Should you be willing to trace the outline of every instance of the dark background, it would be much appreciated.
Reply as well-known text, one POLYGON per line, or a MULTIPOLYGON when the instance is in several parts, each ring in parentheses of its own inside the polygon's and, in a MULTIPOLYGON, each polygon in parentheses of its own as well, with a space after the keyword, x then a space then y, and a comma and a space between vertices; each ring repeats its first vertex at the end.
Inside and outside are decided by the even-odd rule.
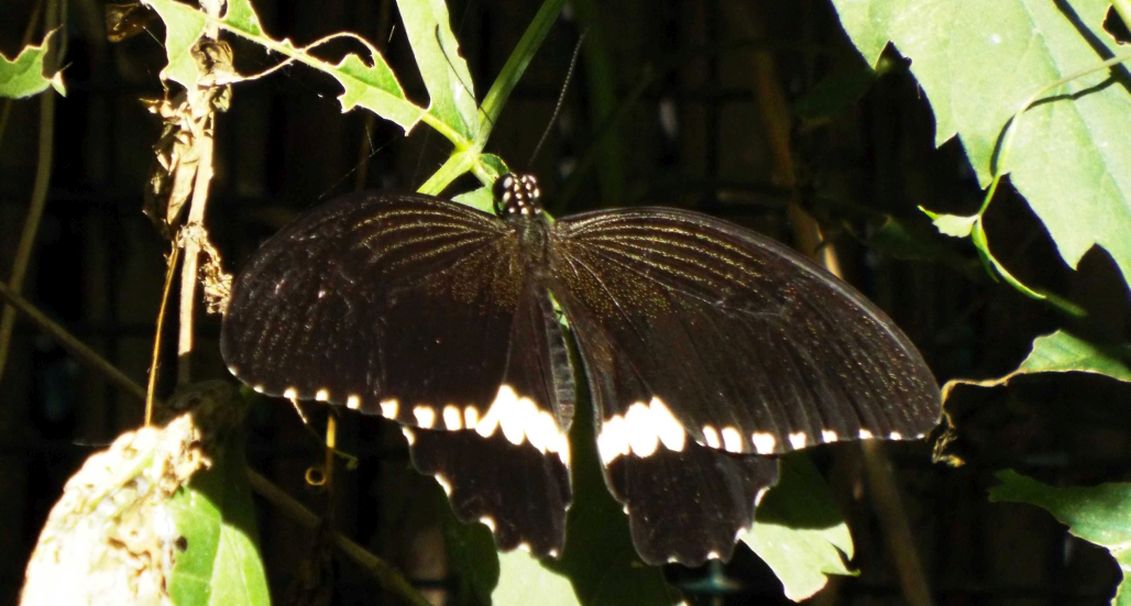
MULTIPOLYGON (((539 173, 548 208, 557 215, 605 206, 659 204, 703 210, 791 242, 791 202, 818 218, 850 281, 886 309, 921 349, 938 378, 1001 376, 1024 358, 1033 337, 1067 325, 1085 336, 1128 338, 1128 295, 1106 253, 1092 250, 1076 273, 1066 267, 1025 203, 1007 188, 986 219, 996 253, 1021 280, 1062 294, 1090 310, 1087 320, 1070 319, 988 278, 968 244, 938 235, 915 205, 946 212, 973 213, 982 195, 956 141, 935 150, 931 110, 902 58, 889 50, 878 72, 871 72, 847 40, 828 0, 630 2, 569 4, 495 126, 489 149, 518 169, 539 173), (588 33, 560 114, 553 111, 581 31, 588 33), (549 139, 534 162, 528 159, 546 128, 549 139)), ((1010 466, 1060 485, 1128 479, 1128 388, 1096 376, 1025 377, 1004 389, 959 388, 949 404, 962 432, 955 448, 968 462, 959 470, 929 463, 929 443, 887 447, 932 593, 939 604, 1096 604, 1109 598, 1119 571, 1103 550, 1069 537, 1051 517, 1034 507, 986 502, 993 471, 1010 466)), ((67 97, 55 100, 49 197, 24 295, 141 384, 145 382, 164 267, 165 243, 139 210, 160 125, 138 99, 160 97, 161 25, 116 45, 105 41, 102 1, 73 0, 65 17, 67 97)), ((336 82, 302 67, 289 67, 267 78, 235 87, 230 110, 218 120, 214 179, 207 223, 232 272, 257 244, 304 208, 357 187, 415 189, 450 152, 446 141, 421 124, 406 139, 396 126, 359 111, 341 114, 336 82)), ((0 392, 0 603, 16 597, 27 557, 49 509, 81 461, 142 421, 140 404, 76 362, 32 325, 18 323, 0 392)), ((360 469, 338 474, 337 527, 443 597, 454 582, 443 562, 434 511, 444 506, 431 483, 408 472, 399 433, 375 419, 341 417, 341 447, 360 456, 360 469)), ((849 604, 905 603, 855 445, 815 451, 854 533, 860 577, 836 580, 816 601, 849 604)), ((305 43, 340 29, 356 32, 383 47, 413 100, 427 102, 393 5, 388 0, 262 1, 255 3, 269 34, 305 43)), ((5 280, 27 209, 37 162, 41 100, 0 101, 0 274, 5 280)), ((259 399, 247 423, 251 464, 318 512, 325 508, 323 495, 303 482, 305 470, 320 461, 319 444, 287 404, 259 399)), ((452 22, 481 98, 537 8, 537 3, 513 0, 452 1, 452 22)), ((312 536, 260 502, 260 537, 273 590, 281 595, 309 552, 312 536)), ((727 571, 741 589, 730 602, 779 601, 780 586, 763 564, 743 551, 727 571)), ((377 582, 344 560, 335 564, 335 604, 377 600, 377 582)), ((0 8, 0 51, 15 56, 36 4, 18 0, 0 8)), ((227 378, 216 348, 218 321, 201 319, 194 379, 227 378)), ((244 73, 263 70, 277 60, 248 45, 235 44, 236 65, 244 73)), ((167 347, 160 393, 173 387, 174 351, 167 347)), ((708 572, 671 570, 672 579, 695 580, 708 572)), ((343 43, 320 51, 327 58, 358 47, 343 43)), ((324 410, 308 406, 312 427, 323 426, 324 410)))

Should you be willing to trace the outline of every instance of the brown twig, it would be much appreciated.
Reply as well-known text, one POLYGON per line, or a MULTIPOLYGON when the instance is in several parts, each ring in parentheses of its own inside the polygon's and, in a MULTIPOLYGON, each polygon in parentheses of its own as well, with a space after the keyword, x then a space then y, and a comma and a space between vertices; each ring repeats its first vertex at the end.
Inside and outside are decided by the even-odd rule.
MULTIPOLYGON (((212 97, 207 90, 187 91, 188 103, 192 109, 193 125, 199 127, 198 132, 194 132, 194 148, 199 154, 186 226, 203 226, 210 184, 213 176, 213 161, 215 112, 212 106, 212 97)), ((194 237, 184 240, 183 265, 182 263, 178 333, 178 360, 177 375, 178 385, 191 381, 191 356, 194 346, 194 315, 197 296, 199 243, 194 237)), ((202 37, 217 40, 219 36, 218 22, 225 0, 200 0, 200 6, 211 18, 202 37)), ((205 89, 214 85, 214 79, 210 79, 205 89)))
POLYGON ((145 425, 149 426, 152 422, 156 389, 156 385, 159 367, 162 338, 167 307, 180 250, 180 243, 174 238, 169 256, 166 260, 167 267, 161 299, 155 325, 153 344, 145 402, 145 425))

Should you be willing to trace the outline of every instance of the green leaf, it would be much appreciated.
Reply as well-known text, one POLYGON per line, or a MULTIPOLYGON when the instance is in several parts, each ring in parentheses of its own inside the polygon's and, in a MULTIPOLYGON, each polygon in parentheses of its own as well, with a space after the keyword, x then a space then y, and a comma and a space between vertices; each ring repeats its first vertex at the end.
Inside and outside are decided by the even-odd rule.
POLYGON ((541 606, 573 606, 581 604, 569 579, 544 567, 541 562, 524 552, 514 551, 499 555, 500 579, 505 581, 500 583, 492 595, 492 602, 500 605, 513 604, 537 604, 541 606))
POLYGON ((430 99, 428 112, 461 136, 461 140, 451 142, 459 147, 468 145, 474 139, 478 129, 477 106, 472 79, 465 60, 459 54, 459 43, 450 27, 447 8, 443 0, 398 0, 398 8, 430 99))
POLYGON ((487 186, 483 186, 474 190, 454 196, 453 200, 484 212, 494 213, 494 200, 492 188, 487 186))
MULTIPOLYGON (((232 0, 224 17, 216 22, 220 28, 290 59, 327 74, 337 80, 344 89, 339 99, 344 112, 356 107, 363 107, 399 125, 407 132, 421 120, 427 110, 409 101, 395 74, 382 56, 372 44, 356 35, 345 33, 322 39, 313 46, 333 38, 346 37, 356 40, 368 48, 368 57, 364 58, 355 53, 348 54, 336 63, 323 60, 309 52, 309 47, 297 48, 291 41, 271 38, 263 30, 251 4, 246 0, 232 0)), ((168 63, 161 73, 162 79, 178 83, 188 89, 196 87, 201 77, 200 68, 192 50, 204 32, 209 18, 204 12, 174 0, 141 0, 158 12, 166 27, 165 45, 168 63)), ((233 82, 242 79, 233 75, 233 82)))
POLYGON ((758 508, 753 528, 741 537, 770 567, 782 583, 786 597, 797 602, 812 596, 824 587, 830 574, 856 575, 844 562, 853 555, 853 542, 846 523, 836 507, 826 483, 805 455, 799 453, 782 458, 781 480, 766 496, 758 508))
POLYGON ((1040 507, 1067 526, 1070 534, 1108 549, 1118 564, 1123 576, 1112 602, 1120 606, 1131 605, 1131 584, 1126 573, 1131 570, 1131 483, 1111 483, 1090 487, 1053 487, 1024 476, 1012 470, 1003 470, 996 475, 1002 484, 989 489, 990 501, 1026 503, 1040 507))
POLYGON ((833 0, 845 29, 867 61, 874 66, 888 40, 911 61, 911 68, 930 101, 937 121, 936 143, 940 144, 958 135, 983 186, 991 181, 995 169, 1003 169, 1049 231, 1062 257, 1073 267, 1095 243, 1107 249, 1120 268, 1125 281, 1131 283, 1131 185, 1131 113, 1131 95, 1104 70, 1076 78, 1041 96, 1043 100, 1021 115, 1005 167, 996 167, 996 148, 1006 125, 1028 98, 1048 86, 1119 54, 1130 55, 1102 26, 1111 0, 1073 0, 1070 5, 1042 0, 956 0, 948 2, 926 2, 914 0, 833 0))
POLYGON ((1106 346, 1097 345, 1063 331, 1057 331, 1051 334, 1038 337, 1033 341, 1031 352, 1013 374, 1024 374, 1048 372, 1080 372, 1101 374, 1120 381, 1131 382, 1131 367, 1127 364, 1131 356, 1131 348, 1106 346))
POLYGON ((920 210, 931 218, 933 224, 939 232, 945 235, 961 238, 965 238, 970 236, 973 230, 975 224, 979 219, 979 215, 964 216, 949 214, 942 214, 933 212, 920 206, 920 210))
POLYGON ((211 468, 195 475, 187 487, 181 490, 169 503, 175 528, 184 539, 185 549, 177 555, 168 585, 169 594, 177 605, 269 604, 270 600, 264 568, 258 554, 253 504, 242 449, 235 440, 228 440, 222 449, 212 455, 213 463, 211 468))
POLYGON ((256 522, 243 448, 243 435, 239 428, 246 406, 229 384, 217 381, 178 392, 171 405, 183 407, 193 406, 193 421, 201 428, 200 456, 209 462, 208 467, 194 474, 188 483, 175 493, 168 503, 169 516, 179 540, 172 570, 166 583, 168 593, 178 605, 270 604, 270 598, 265 573, 256 544, 256 522))
POLYGON ((381 55, 373 51, 370 57, 371 64, 367 63, 357 54, 348 54, 336 66, 313 59, 304 62, 334 77, 343 86, 343 92, 338 98, 344 112, 359 106, 374 112, 380 116, 401 126, 407 133, 421 118, 425 110, 409 101, 392 70, 381 55))
POLYGON ((40 45, 29 45, 22 49, 15 59, 9 59, 0 52, 0 97, 23 98, 37 94, 50 86, 61 95, 66 95, 61 73, 45 65, 45 60, 51 58, 55 34, 59 30, 51 30, 44 38, 40 45))
POLYGON ((204 33, 207 21, 204 13, 188 5, 172 0, 142 0, 143 4, 148 5, 156 11, 165 25, 165 50, 168 64, 160 71, 160 79, 175 82, 188 89, 195 88, 201 76, 198 64, 192 52, 194 46, 204 33))
POLYGON ((492 592, 498 583, 500 575, 500 562, 491 533, 484 524, 476 523, 464 524, 457 519, 442 491, 436 486, 431 496, 435 501, 435 509, 439 512, 449 564, 456 583, 450 603, 457 605, 481 605, 490 603, 492 592))

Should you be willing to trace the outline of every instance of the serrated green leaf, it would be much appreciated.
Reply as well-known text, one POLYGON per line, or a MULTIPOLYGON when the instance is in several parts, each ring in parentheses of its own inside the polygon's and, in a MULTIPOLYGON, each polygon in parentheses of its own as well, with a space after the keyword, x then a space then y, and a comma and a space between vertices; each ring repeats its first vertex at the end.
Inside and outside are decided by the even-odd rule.
POLYGON ((31 45, 24 47, 15 59, 9 59, 0 52, 0 97, 21 98, 32 96, 52 87, 61 95, 67 94, 60 73, 45 67, 45 60, 49 58, 55 34, 59 30, 51 30, 44 38, 40 45, 31 45))
POLYGON ((169 503, 175 529, 184 540, 184 550, 178 553, 168 584, 169 594, 177 605, 270 604, 270 598, 265 573, 256 545, 255 517, 242 449, 235 440, 226 440, 223 448, 214 454, 212 467, 193 476, 188 486, 180 491, 169 503))
POLYGON ((1103 346, 1097 345, 1063 331, 1057 331, 1051 334, 1038 337, 1034 340, 1029 354, 1013 374, 1023 374, 1049 372, 1081 372, 1101 374, 1120 381, 1131 382, 1131 368, 1127 363, 1131 356, 1131 348, 1103 346))
MULTIPOLYGON (((1111 0, 1074 0, 1069 8, 1044 0, 962 0, 926 2, 915 0, 833 0, 845 29, 868 62, 873 66, 889 39, 901 53, 912 60, 911 69, 925 91, 937 120, 936 140, 940 144, 958 135, 982 184, 987 184, 994 175, 997 145, 1007 123, 1030 96, 1049 85, 1126 51, 1102 27, 1111 0)), ((1131 101, 1131 94, 1104 70, 1075 79, 1046 94, 1043 100, 1021 116, 1004 170, 1049 231, 1062 257, 1073 267, 1094 243, 1106 248, 1121 269, 1125 281, 1131 283, 1131 173, 1131 101)))
POLYGON ((1015 502, 1031 504, 1046 510, 1056 519, 1069 527, 1068 531, 1075 536, 1108 549, 1118 564, 1124 576, 1111 603, 1120 606, 1131 605, 1131 581, 1127 580, 1131 568, 1131 483, 1109 483, 1091 487, 1053 487, 1019 474, 1012 470, 1003 470, 996 475, 1001 484, 990 489, 988 498, 995 502, 1015 502))
POLYGON ((249 0, 228 0, 225 13, 223 17, 223 21, 230 26, 242 30, 246 35, 255 36, 265 36, 260 21, 249 0))
POLYGON ((203 34, 206 26, 206 17, 203 13, 188 5, 172 0, 142 0, 143 4, 151 7, 156 11, 165 25, 165 47, 168 65, 160 71, 160 77, 164 80, 175 82, 188 89, 195 88, 201 76, 198 64, 192 53, 193 47, 203 34))
POLYGON ((462 137, 462 141, 453 141, 457 146, 469 144, 474 139, 478 129, 477 106, 472 80, 465 60, 460 56, 458 41, 450 28, 448 11, 444 0, 398 0, 398 8, 423 80, 430 97, 428 112, 462 137))
MULTIPOLYGON (((236 0, 229 5, 226 14, 216 22, 219 27, 272 51, 330 75, 342 85, 343 93, 338 97, 344 111, 361 106, 399 125, 407 132, 419 122, 426 110, 409 101, 394 73, 380 53, 364 39, 349 35, 369 48, 368 61, 355 53, 348 54, 336 64, 321 59, 309 53, 307 49, 295 47, 290 41, 273 39, 264 33, 253 7, 247 0, 236 0)), ((208 19, 205 13, 174 0, 141 0, 156 10, 166 25, 166 51, 168 63, 161 73, 162 78, 189 88, 195 87, 201 76, 198 63, 191 51, 204 32, 208 19)))
POLYGON ((372 55, 373 65, 367 65, 357 54, 349 54, 339 63, 324 71, 339 81, 344 90, 338 98, 344 113, 356 106, 364 107, 401 126, 407 131, 419 121, 425 110, 408 101, 393 71, 379 54, 372 55))
POLYGON ((741 537, 770 567, 782 583, 785 595, 792 600, 799 601, 815 594, 826 585, 830 574, 856 575, 844 562, 853 555, 853 542, 846 523, 834 504, 831 494, 823 479, 806 456, 799 453, 782 458, 781 480, 766 496, 758 508, 753 528, 741 537))

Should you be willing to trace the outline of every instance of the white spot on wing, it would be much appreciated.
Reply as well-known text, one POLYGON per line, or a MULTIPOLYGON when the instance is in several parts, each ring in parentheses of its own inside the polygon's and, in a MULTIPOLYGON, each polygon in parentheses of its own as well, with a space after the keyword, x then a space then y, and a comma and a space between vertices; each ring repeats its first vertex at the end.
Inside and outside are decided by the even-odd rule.
POLYGON ((381 412, 381 416, 390 419, 397 419, 399 412, 399 402, 395 399, 388 399, 380 402, 379 405, 381 412))
POLYGON ((706 445, 711 448, 717 449, 722 445, 718 434, 714 427, 710 424, 702 426, 702 431, 706 445))
POLYGON ((466 428, 472 428, 483 437, 490 437, 501 427, 504 437, 513 444, 520 445, 526 440, 542 453, 550 452, 557 453, 562 460, 568 462, 568 440, 554 417, 549 411, 541 409, 531 398, 519 395, 510 385, 504 384, 500 386, 495 399, 480 420, 478 410, 472 407, 465 409, 464 413, 467 418, 466 428), (470 421, 477 421, 474 425, 470 421))
POLYGON ((329 400, 330 396, 328 389, 322 388, 316 391, 315 400, 325 402, 329 400))
POLYGON ((464 418, 464 426, 470 429, 476 428, 479 421, 479 410, 474 406, 468 406, 463 410, 464 418))
POLYGON ((659 439, 666 449, 678 452, 683 450, 686 440, 686 430, 662 400, 657 397, 653 397, 649 404, 653 419, 659 439))
POLYGON ((597 439, 597 445, 602 464, 607 465, 620 456, 627 455, 630 449, 626 422, 624 418, 619 415, 615 415, 603 421, 597 439))
POLYGON ((402 433, 406 439, 407 442, 410 446, 414 444, 415 438, 415 434, 410 428, 402 426, 402 433))
POLYGON ((597 439, 602 462, 606 465, 620 456, 625 456, 630 453, 639 457, 647 457, 653 455, 661 445, 667 450, 681 452, 686 444, 686 432, 682 425, 662 400, 653 396, 647 405, 641 401, 632 403, 623 415, 614 415, 602 421, 601 429, 597 439))
POLYGON ((515 547, 520 551, 524 552, 529 553, 531 552, 531 548, 529 544, 525 542, 521 542, 515 547))
POLYGON ((261 394, 265 393, 265 388, 263 384, 252 385, 253 392, 254 391, 261 394))
POLYGON ((805 433, 801 432, 797 432, 788 434, 788 439, 791 445, 795 449, 801 449, 805 447, 807 443, 807 437, 805 433))
POLYGON ((489 516, 483 516, 479 518, 479 522, 483 524, 490 530, 494 532, 496 528, 496 524, 493 518, 489 516))
POLYGON ((450 405, 445 406, 442 412, 442 416, 446 430, 458 430, 462 429, 462 416, 458 407, 454 405, 450 405))
POLYGON ((356 410, 360 408, 361 401, 359 396, 355 394, 352 394, 347 397, 346 404, 347 408, 354 410, 356 410))
POLYGON ((903 438, 902 434, 898 431, 894 431, 889 434, 889 439, 896 440, 902 440, 903 438))
POLYGON ((821 434, 822 436, 822 441, 826 443, 835 442, 839 439, 838 434, 833 430, 822 430, 821 434))
POLYGON ((726 426, 721 429, 721 435, 724 449, 729 452, 738 453, 743 451, 742 437, 737 428, 733 426, 726 426))
POLYGON ((452 491, 452 487, 450 483, 447 478, 440 474, 436 474, 434 477, 437 482, 441 487, 446 495, 450 496, 452 491))
POLYGON ((860 439, 864 440, 874 438, 873 433, 866 429, 861 429, 858 434, 860 439))
POLYGON ((774 435, 768 432, 754 432, 752 435, 752 441, 755 451, 760 454, 770 454, 775 452, 776 444, 776 439, 774 435))
POLYGON ((646 457, 654 454, 659 444, 659 437, 653 422, 651 411, 647 405, 642 402, 634 402, 627 410, 625 416, 625 424, 629 448, 634 455, 641 457, 646 457))
POLYGON ((417 426, 426 429, 432 428, 435 422, 436 413, 434 409, 429 406, 423 405, 414 407, 413 412, 413 416, 415 417, 417 426))
POLYGON ((283 393, 283 397, 293 400, 297 399, 298 395, 297 396, 297 391, 295 387, 287 387, 283 393))
POLYGON ((552 558, 557 558, 559 554, 557 550, 555 549, 551 549, 547 551, 547 555, 552 558))
POLYGON ((711 551, 707 553, 707 559, 720 559, 720 556, 718 552, 714 551, 711 551))

